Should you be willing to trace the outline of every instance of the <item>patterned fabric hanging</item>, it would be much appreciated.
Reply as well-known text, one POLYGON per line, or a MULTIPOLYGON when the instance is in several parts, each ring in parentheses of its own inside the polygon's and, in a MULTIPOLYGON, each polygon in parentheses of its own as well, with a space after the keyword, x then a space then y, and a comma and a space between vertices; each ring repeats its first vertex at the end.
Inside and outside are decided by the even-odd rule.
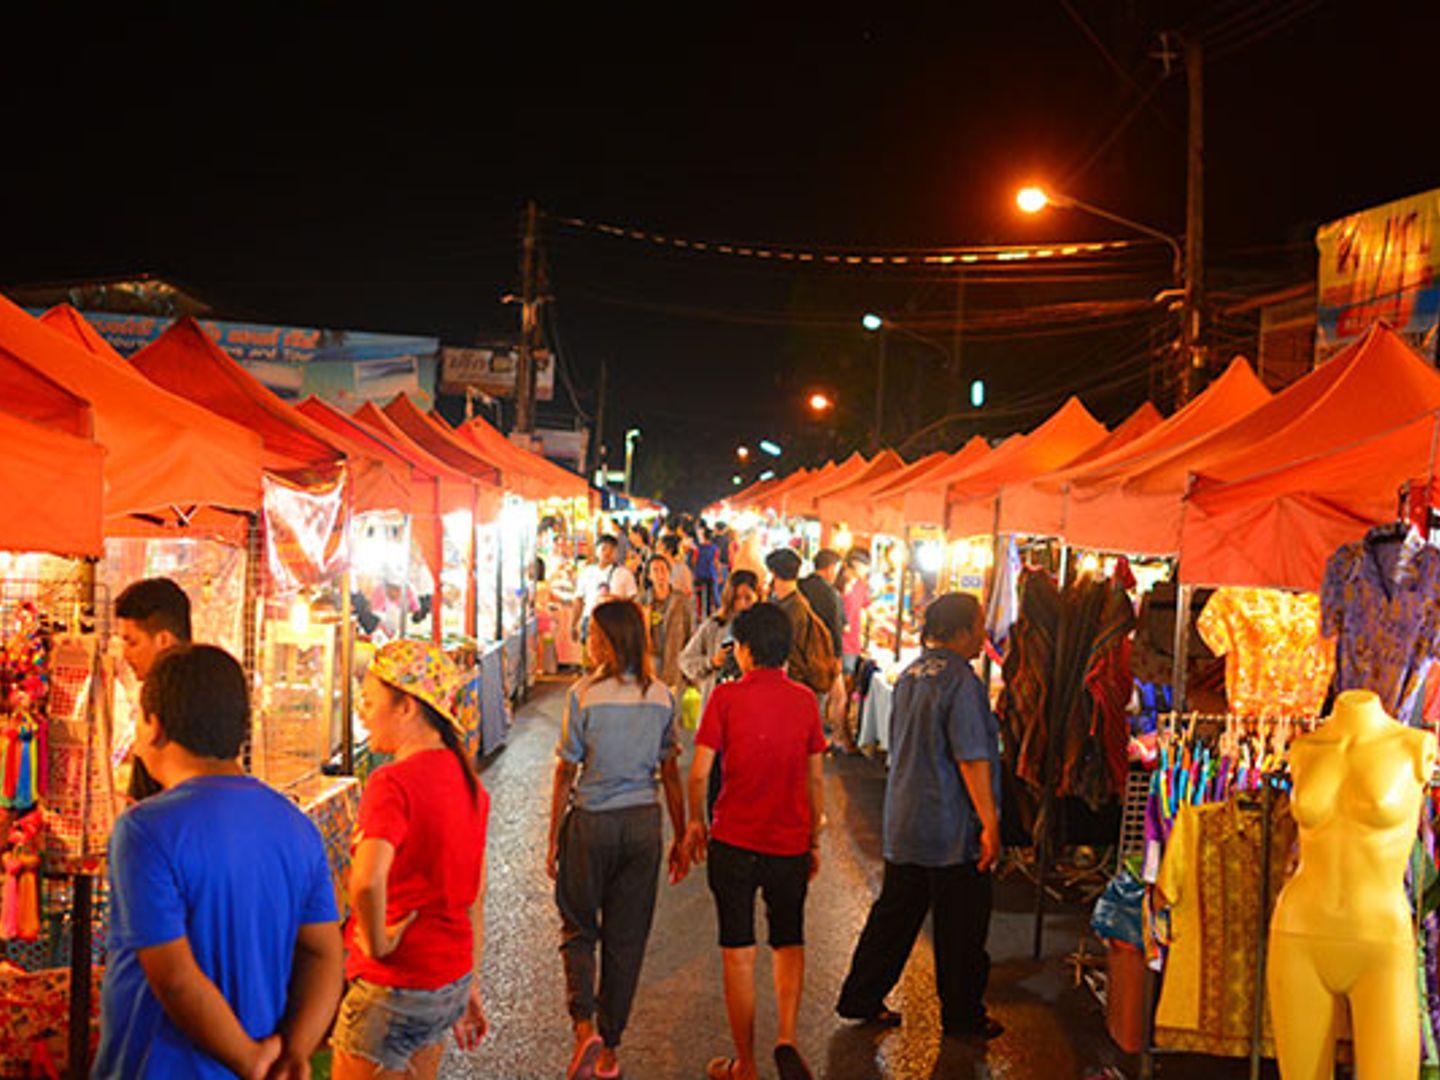
POLYGON ((24 812, 33 808, 46 791, 48 783, 48 730, 46 709, 49 703, 51 636, 33 604, 27 603, 19 608, 13 630, 0 647, 0 807, 24 812))

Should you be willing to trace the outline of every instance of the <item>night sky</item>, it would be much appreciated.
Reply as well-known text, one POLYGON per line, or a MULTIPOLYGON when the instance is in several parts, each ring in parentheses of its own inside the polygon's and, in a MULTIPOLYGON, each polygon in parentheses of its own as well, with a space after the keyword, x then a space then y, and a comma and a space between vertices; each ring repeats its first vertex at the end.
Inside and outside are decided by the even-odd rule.
MULTIPOLYGON (((228 21, 148 6, 11 21, 0 78, 10 143, 5 160, 6 223, 0 281, 15 284, 147 271, 185 283, 226 313, 295 324, 430 333, 460 345, 513 329, 519 313, 499 300, 517 285, 519 213, 527 197, 548 213, 703 240, 767 243, 804 249, 905 248, 1124 237, 1124 230, 1068 212, 1023 219, 1012 210, 1014 188, 1034 178, 1175 234, 1184 230, 1184 71, 1163 78, 1158 32, 1184 30, 1207 42, 1207 280, 1223 301, 1312 276, 1316 223, 1440 184, 1433 69, 1440 10, 1432 4, 1227 0, 1209 4, 1019 0, 1004 3, 702 6, 645 15, 627 5, 603 5, 582 16, 549 4, 529 19, 495 4, 471 7, 464 18, 428 17, 418 5, 391 6, 387 19, 334 18, 335 5, 298 5, 282 19, 235 7, 228 21)), ((958 408, 971 377, 990 383, 991 407, 943 429, 926 448, 1032 425, 1074 388, 1112 424, 1147 395, 1143 352, 1170 325, 1158 309, 1029 336, 1026 306, 1147 299, 1167 282, 1164 249, 1143 247, 1094 272, 967 283, 962 320, 978 319, 954 361, 955 273, 827 270, 691 254, 585 232, 546 218, 545 245, 553 302, 547 320, 583 412, 594 414, 600 362, 609 363, 608 443, 627 425, 642 426, 641 487, 695 506, 729 487, 734 444, 771 434, 787 446, 786 465, 863 441, 873 405, 874 342, 859 329, 858 314, 874 307, 921 329, 940 349, 891 337, 891 442, 958 408), (803 393, 823 384, 847 406, 831 429, 803 417, 803 393), (1022 320, 999 334, 993 315, 1022 320)), ((1245 336, 1233 325, 1216 331, 1217 353, 1245 336)))

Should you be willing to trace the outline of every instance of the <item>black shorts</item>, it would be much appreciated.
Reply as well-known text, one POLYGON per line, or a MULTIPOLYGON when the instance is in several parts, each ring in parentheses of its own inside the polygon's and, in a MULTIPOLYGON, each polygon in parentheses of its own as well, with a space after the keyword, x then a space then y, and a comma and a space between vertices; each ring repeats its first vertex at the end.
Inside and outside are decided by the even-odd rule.
POLYGON ((719 927, 719 943, 722 948, 743 948, 755 945, 755 896, 757 889, 763 894, 766 906, 770 946, 776 948, 802 945, 804 909, 808 888, 811 861, 808 853, 796 856, 768 855, 712 840, 709 846, 707 870, 708 883, 716 902, 719 927))

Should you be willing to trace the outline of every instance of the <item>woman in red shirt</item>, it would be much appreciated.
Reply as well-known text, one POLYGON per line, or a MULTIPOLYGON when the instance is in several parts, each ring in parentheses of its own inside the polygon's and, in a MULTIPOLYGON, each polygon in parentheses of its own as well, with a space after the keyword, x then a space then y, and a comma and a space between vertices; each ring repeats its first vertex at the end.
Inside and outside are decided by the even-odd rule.
POLYGON ((462 1051, 475 1048, 487 1030, 478 977, 483 949, 484 850, 490 798, 473 772, 461 740, 464 732, 453 705, 461 678, 447 656, 432 644, 401 639, 380 649, 369 667, 361 697, 361 715, 369 731, 371 747, 396 759, 372 773, 362 797, 350 881, 353 912, 347 928, 347 977, 351 980, 332 1038, 335 1078, 347 1080, 402 1074, 431 1080, 438 1070, 446 1032, 453 1029, 462 1051))

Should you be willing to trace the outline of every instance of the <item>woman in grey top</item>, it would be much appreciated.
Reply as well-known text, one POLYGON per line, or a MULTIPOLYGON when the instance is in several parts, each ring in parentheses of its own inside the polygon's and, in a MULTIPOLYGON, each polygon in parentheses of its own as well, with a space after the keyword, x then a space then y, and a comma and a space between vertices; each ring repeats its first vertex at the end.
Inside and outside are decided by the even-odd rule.
POLYGON ((702 692, 702 707, 719 681, 740 677, 739 667, 727 648, 730 637, 730 626, 735 616, 759 601, 759 579, 753 571, 737 570, 731 574, 724 588, 720 610, 704 620, 686 645, 679 658, 680 672, 702 692))
POLYGON ((595 607, 587 644, 592 671, 569 691, 554 777, 546 870, 556 883, 556 899, 562 922, 562 952, 575 1045, 567 1077, 571 1080, 618 1077, 617 1052, 636 990, 655 905, 663 842, 658 790, 662 787, 672 826, 670 881, 679 882, 689 870, 682 843, 685 827, 673 695, 654 675, 641 608, 630 600, 614 600, 595 607), (596 995, 596 944, 603 945, 604 972, 596 995))

